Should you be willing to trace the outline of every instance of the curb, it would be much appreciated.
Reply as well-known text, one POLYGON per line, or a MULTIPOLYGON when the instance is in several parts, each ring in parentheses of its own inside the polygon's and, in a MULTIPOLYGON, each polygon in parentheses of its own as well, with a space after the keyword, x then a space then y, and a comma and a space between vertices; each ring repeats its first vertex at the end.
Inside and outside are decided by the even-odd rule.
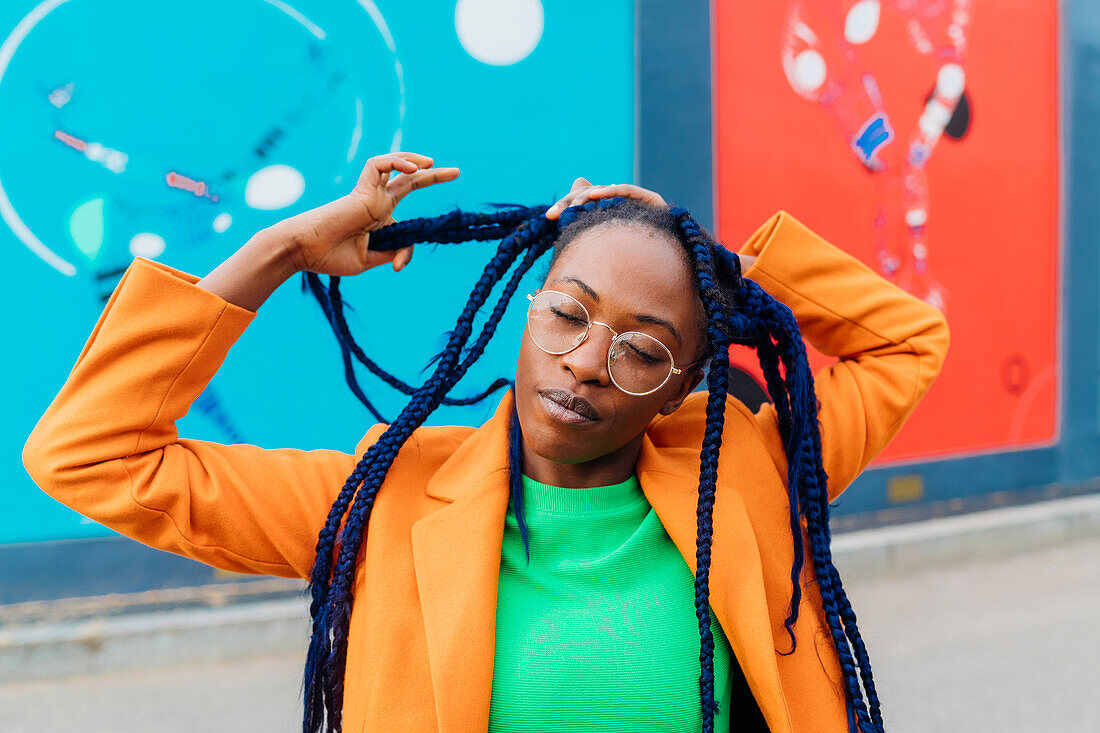
POLYGON ((273 601, 249 602, 223 608, 173 610, 91 619, 70 623, 26 625, 0 629, 0 683, 154 668, 189 663, 207 663, 269 655, 300 653, 304 664, 309 638, 309 602, 305 597, 273 601))
POLYGON ((844 580, 868 580, 885 575, 902 574, 979 559, 993 559, 1100 536, 1100 495, 1089 495, 988 510, 897 525, 835 534, 832 543, 833 558, 844 580))
MULTIPOLYGON (((297 591, 294 598, 241 602, 217 608, 189 608, 89 617, 80 620, 6 624, 0 631, 0 683, 153 668, 188 663, 207 663, 280 654, 305 656, 309 640, 309 599, 297 591)), ((832 554, 844 580, 869 580, 886 575, 908 573, 980 559, 997 558, 1100 536, 1100 495, 1090 495, 926 520, 918 522, 834 534, 832 554)), ((89 607, 117 605, 120 596, 106 597, 112 604, 98 603, 96 598, 73 600, 89 607)))

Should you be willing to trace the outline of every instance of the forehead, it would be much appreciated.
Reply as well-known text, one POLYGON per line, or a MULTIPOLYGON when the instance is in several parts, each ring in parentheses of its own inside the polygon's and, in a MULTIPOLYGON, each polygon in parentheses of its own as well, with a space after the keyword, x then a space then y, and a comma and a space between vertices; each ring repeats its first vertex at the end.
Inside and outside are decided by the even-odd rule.
POLYGON ((588 285, 600 296, 599 307, 618 316, 639 313, 658 315, 673 322, 686 338, 695 315, 695 296, 689 268, 679 244, 665 235, 628 225, 609 224, 595 227, 581 234, 566 247, 550 269, 545 285, 574 294, 582 291, 578 286, 560 280, 575 277, 588 285))

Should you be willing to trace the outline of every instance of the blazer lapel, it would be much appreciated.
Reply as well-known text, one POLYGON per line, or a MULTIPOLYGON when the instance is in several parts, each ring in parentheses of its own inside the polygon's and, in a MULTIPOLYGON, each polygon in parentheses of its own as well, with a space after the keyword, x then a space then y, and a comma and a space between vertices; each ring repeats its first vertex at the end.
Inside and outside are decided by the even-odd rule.
POLYGON ((449 503, 413 524, 411 529, 414 566, 424 623, 432 682, 440 733, 488 729, 494 655, 496 605, 502 542, 508 501, 507 444, 513 401, 510 390, 500 403, 494 416, 461 444, 427 484, 427 494, 449 503))
MULTIPOLYGON (((763 574, 759 551, 745 505, 739 493, 727 487, 716 491, 713 521, 714 527, 709 587, 711 606, 728 639, 772 733, 790 732, 792 726, 775 659, 770 620, 764 589, 763 574)), ((637 465, 640 484, 648 500, 693 573, 697 570, 696 553, 699 449, 666 446, 658 450, 646 434, 637 465), (695 467, 696 473, 684 473, 688 467, 695 467)))
MULTIPOLYGON (((508 501, 508 433, 514 398, 511 389, 503 397, 493 417, 466 439, 433 476, 426 488, 428 494, 447 504, 412 524, 413 559, 423 618, 440 733, 487 729, 488 725, 495 643, 496 607, 502 541, 508 501)), ((744 503, 735 489, 716 493, 710 589, 710 602, 772 732, 787 733, 792 729, 775 659, 759 552, 744 503)), ((695 572, 697 484, 698 449, 664 446, 658 450, 646 434, 636 466, 642 490, 691 570, 695 572)))

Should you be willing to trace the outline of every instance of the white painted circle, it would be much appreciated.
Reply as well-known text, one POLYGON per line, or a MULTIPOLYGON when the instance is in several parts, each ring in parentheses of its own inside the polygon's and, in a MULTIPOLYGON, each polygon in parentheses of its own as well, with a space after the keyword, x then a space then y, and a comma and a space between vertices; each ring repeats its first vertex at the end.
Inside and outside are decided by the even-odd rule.
POLYGON ((817 89, 824 83, 827 73, 826 63, 820 53, 812 49, 807 49, 798 54, 794 60, 792 81, 801 91, 811 92, 817 89))
POLYGON ((162 254, 166 247, 165 240, 160 236, 152 233, 144 232, 136 235, 130 240, 129 249, 133 256, 139 256, 151 259, 155 258, 162 254))
POLYGON ((282 164, 274 164, 256 171, 249 179, 245 187, 245 203, 254 209, 271 210, 284 208, 296 202, 304 192, 305 182, 303 175, 295 168, 282 164))
POLYGON ((223 212, 215 217, 212 225, 215 232, 222 233, 226 231, 232 223, 232 217, 229 213, 223 212))
POLYGON ((851 44, 863 44, 870 40, 876 32, 880 17, 880 5, 879 0, 858 0, 849 10, 846 16, 844 28, 844 37, 851 44))
POLYGON ((948 63, 941 67, 937 75, 937 92, 942 95, 949 98, 955 98, 962 94, 965 84, 965 73, 962 67, 955 63, 948 63))
POLYGON ((124 171, 128 158, 125 154, 115 150, 111 150, 105 157, 104 162, 107 168, 116 173, 120 173, 124 171))
POLYGON ((508 65, 516 63, 527 57, 540 42, 544 24, 544 13, 541 0, 458 0, 455 10, 455 27, 461 46, 474 58, 489 65, 508 65))

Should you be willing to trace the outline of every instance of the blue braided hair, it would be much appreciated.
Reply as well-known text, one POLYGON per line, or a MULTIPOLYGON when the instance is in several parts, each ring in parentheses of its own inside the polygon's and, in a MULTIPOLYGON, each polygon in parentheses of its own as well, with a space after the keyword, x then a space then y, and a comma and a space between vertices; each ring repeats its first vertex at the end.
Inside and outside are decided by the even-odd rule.
MULTIPOLYGON (((716 709, 709 596, 713 506, 729 376, 729 348, 734 342, 756 348, 787 455, 788 491, 794 560, 791 571, 792 593, 785 625, 795 650, 794 628, 801 598, 800 579, 804 554, 803 521, 826 618, 843 671, 848 709, 862 733, 881 733, 883 726, 869 659, 852 610, 831 556, 827 480, 822 461, 816 397, 803 341, 792 312, 741 273, 739 258, 708 235, 682 207, 655 207, 619 197, 567 208, 556 222, 545 219, 546 206, 526 207, 500 205, 490 213, 451 212, 442 216, 399 222, 371 233, 371 249, 390 250, 422 242, 454 243, 501 239, 498 249, 481 274, 442 351, 431 360, 436 369, 420 387, 413 387, 385 371, 362 352, 348 330, 337 278, 330 278, 327 288, 310 272, 304 283, 318 300, 339 342, 349 387, 380 422, 385 422, 364 395, 355 378, 352 357, 396 389, 411 396, 408 404, 362 457, 341 490, 318 537, 316 559, 310 581, 312 630, 303 683, 305 733, 341 730, 344 674, 355 565, 376 495, 401 446, 439 404, 472 404, 512 381, 501 378, 472 398, 448 398, 447 394, 484 351, 521 280, 539 258, 553 247, 551 263, 580 232, 610 222, 653 228, 680 244, 698 291, 706 321, 698 324, 706 339, 708 402, 700 460, 695 587, 695 603, 700 635, 700 700, 704 733, 712 733, 716 709), (476 315, 511 269, 511 274, 473 344, 469 344, 476 315), (336 552, 337 531, 347 515, 336 552)), ((509 428, 510 500, 529 559, 529 542, 524 514, 521 477, 522 433, 514 410, 509 428)))

